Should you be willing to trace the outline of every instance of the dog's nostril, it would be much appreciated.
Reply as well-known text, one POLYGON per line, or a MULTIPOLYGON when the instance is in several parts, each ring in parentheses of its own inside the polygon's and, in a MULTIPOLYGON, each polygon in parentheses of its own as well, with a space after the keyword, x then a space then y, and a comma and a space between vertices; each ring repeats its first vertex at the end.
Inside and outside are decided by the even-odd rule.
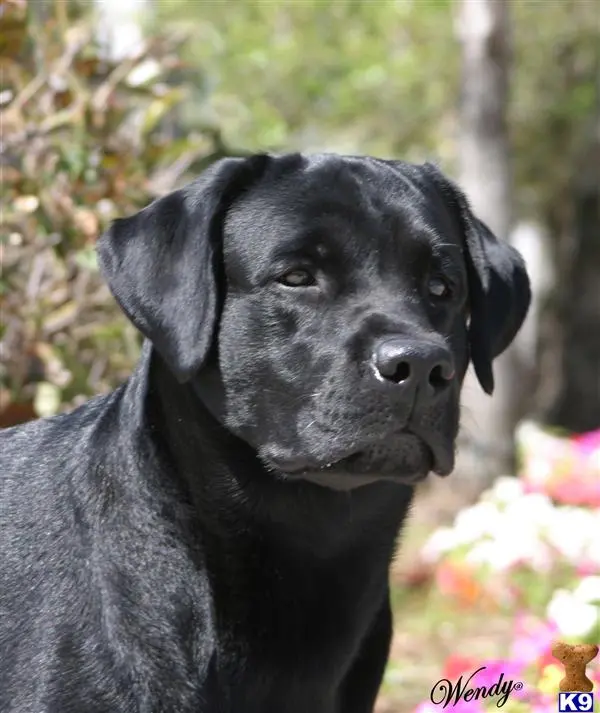
POLYGON ((429 375, 429 383, 435 390, 439 390, 446 386, 452 378, 453 374, 449 374, 447 369, 445 369, 443 365, 436 365, 431 371, 429 375))
POLYGON ((401 383, 405 381, 409 378, 411 373, 411 369, 410 365, 407 361, 399 362, 393 374, 388 378, 396 383, 401 383))

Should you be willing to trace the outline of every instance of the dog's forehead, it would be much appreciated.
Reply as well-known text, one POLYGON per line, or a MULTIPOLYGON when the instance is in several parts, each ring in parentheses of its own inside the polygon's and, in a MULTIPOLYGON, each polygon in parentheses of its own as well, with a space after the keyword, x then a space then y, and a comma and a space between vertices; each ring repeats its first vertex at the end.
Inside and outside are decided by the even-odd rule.
POLYGON ((377 160, 323 155, 306 158, 302 165, 286 172, 274 170, 249 191, 232 209, 226 219, 224 249, 230 259, 233 252, 242 261, 266 260, 280 250, 301 248, 303 243, 322 249, 352 247, 354 254, 385 249, 387 243, 402 241, 405 250, 410 251, 411 245, 431 245, 436 243, 459 244, 460 240, 451 225, 442 200, 414 179, 417 167, 410 166, 406 173, 377 160))

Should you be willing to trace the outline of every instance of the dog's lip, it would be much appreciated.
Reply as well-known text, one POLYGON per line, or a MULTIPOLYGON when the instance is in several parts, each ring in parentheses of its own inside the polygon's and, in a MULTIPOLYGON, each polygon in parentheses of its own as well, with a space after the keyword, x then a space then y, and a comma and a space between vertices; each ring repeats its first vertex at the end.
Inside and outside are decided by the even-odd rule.
MULTIPOLYGON (((301 477, 308 473, 325 473, 335 468, 351 465, 365 455, 366 449, 360 449, 342 455, 327 462, 316 462, 305 459, 292 460, 275 458, 265 459, 269 466, 284 475, 292 478, 301 477)), ((402 432, 419 440, 429 456, 430 460, 428 471, 443 477, 449 475, 453 468, 454 463, 453 456, 453 450, 446 447, 441 440, 431 433, 416 427, 411 426, 402 432)))
POLYGON ((310 472, 325 472, 339 465, 346 463, 350 463, 361 455, 362 451, 357 451, 326 463, 314 463, 304 459, 300 462, 286 461, 270 458, 268 460, 269 464, 282 473, 289 476, 298 476, 310 472))
POLYGON ((412 486, 424 479, 433 466, 433 454, 430 448, 425 448, 431 460, 430 465, 424 472, 414 473, 364 473, 359 470, 353 472, 351 468, 352 463, 364 456, 366 451, 357 451, 336 461, 312 466, 307 464, 302 467, 291 468, 289 463, 278 463, 272 461, 268 464, 286 479, 293 481, 307 480, 337 490, 348 490, 361 485, 365 485, 381 481, 387 481, 412 486), (342 474, 338 473, 338 469, 343 470, 342 474), (349 465, 350 469, 346 470, 349 465))
POLYGON ((441 438, 436 437, 436 435, 415 425, 411 425, 407 432, 420 439, 430 452, 432 459, 432 472, 439 476, 444 477, 448 476, 452 472, 454 465, 454 453, 452 448, 448 448, 443 442, 441 438))

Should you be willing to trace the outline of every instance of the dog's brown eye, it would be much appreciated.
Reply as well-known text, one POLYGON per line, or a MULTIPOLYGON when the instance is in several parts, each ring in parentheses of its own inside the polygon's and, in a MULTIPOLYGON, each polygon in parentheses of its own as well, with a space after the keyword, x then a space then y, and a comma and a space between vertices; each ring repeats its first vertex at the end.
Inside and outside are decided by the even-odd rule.
POLYGON ((432 277, 428 283, 428 290, 430 295, 434 297, 439 299, 449 297, 451 294, 451 289, 448 283, 444 278, 440 277, 432 277))
POLYGON ((315 279, 308 271, 299 269, 297 270, 293 270, 279 277, 278 280, 283 285, 291 287, 305 287, 313 285, 317 282, 315 279))

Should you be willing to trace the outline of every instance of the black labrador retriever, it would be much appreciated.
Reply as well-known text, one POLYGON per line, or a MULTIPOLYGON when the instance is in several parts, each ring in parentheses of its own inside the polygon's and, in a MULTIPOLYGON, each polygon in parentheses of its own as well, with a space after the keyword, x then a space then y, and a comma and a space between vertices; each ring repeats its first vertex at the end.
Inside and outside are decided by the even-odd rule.
POLYGON ((387 574, 397 534, 410 506, 414 485, 432 471, 444 476, 452 470, 461 384, 470 358, 484 390, 493 392, 492 360, 510 344, 525 317, 531 294, 521 257, 473 216, 461 192, 433 166, 361 157, 292 154, 221 160, 188 186, 158 200, 134 216, 117 221, 98 243, 99 264, 118 303, 146 339, 138 366, 127 383, 69 413, 0 432, 0 712, 5 713, 367 713, 372 711, 385 667, 392 629, 387 574))

